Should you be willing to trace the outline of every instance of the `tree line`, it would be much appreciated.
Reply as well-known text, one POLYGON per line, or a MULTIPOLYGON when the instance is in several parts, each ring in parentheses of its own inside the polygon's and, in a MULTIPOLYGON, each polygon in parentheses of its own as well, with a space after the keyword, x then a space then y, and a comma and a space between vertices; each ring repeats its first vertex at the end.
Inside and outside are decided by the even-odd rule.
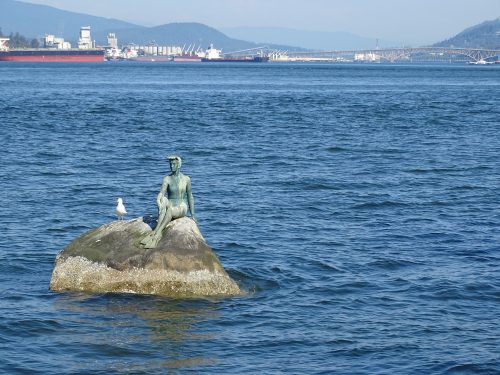
POLYGON ((19 34, 19 32, 13 33, 11 32, 9 35, 3 34, 1 28, 0 29, 0 37, 9 38, 9 47, 12 48, 37 48, 41 47, 39 41, 35 38, 31 39, 27 38, 24 36, 19 34))

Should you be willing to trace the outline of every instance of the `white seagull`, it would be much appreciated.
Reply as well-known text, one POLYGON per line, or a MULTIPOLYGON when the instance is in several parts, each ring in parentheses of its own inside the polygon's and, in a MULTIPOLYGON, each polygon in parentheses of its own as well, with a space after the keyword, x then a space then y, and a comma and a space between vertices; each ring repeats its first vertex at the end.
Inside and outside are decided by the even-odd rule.
POLYGON ((123 216, 127 214, 127 212, 123 203, 123 199, 122 198, 118 198, 117 200, 116 213, 118 217, 119 220, 123 220, 123 216))

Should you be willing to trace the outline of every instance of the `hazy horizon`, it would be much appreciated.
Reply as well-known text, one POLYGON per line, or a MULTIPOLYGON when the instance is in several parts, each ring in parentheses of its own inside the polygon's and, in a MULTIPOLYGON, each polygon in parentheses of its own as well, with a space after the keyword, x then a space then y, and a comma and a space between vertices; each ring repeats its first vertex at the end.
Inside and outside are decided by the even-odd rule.
POLYGON ((22 0, 30 3, 47 5, 70 11, 104 17, 114 18, 147 26, 152 26, 175 22, 199 22, 216 28, 225 29, 239 27, 278 27, 308 31, 335 32, 346 32, 365 37, 399 41, 411 44, 428 44, 452 37, 464 29, 484 21, 498 18, 500 14, 500 0, 442 0, 438 2, 431 0, 311 0, 307 2, 296 0, 215 0, 210 4, 205 0, 185 0, 180 4, 172 0, 108 0, 104 2, 95 0, 22 0))

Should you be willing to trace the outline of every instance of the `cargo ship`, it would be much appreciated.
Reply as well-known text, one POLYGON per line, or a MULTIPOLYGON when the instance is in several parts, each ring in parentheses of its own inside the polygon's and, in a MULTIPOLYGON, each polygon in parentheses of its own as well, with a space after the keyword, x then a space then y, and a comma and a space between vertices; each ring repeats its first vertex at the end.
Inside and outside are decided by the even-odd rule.
POLYGON ((212 59, 206 58, 201 59, 202 62, 267 62, 269 61, 269 57, 265 56, 254 56, 252 57, 226 57, 216 58, 212 59))
POLYGON ((78 48, 71 48, 70 43, 66 42, 61 38, 56 38, 52 35, 45 35, 44 44, 44 48, 22 48, 10 49, 8 45, 9 38, 0 38, 0 61, 33 62, 100 62, 104 61, 104 49, 95 48, 90 37, 90 27, 82 27, 80 31, 80 38, 78 44, 78 48))
POLYGON ((258 62, 256 63, 263 62, 269 62, 269 57, 264 55, 252 56, 231 56, 231 54, 221 54, 222 51, 213 47, 212 43, 206 51, 204 57, 200 59, 203 62, 258 62))
POLYGON ((131 57, 127 59, 128 61, 145 62, 163 62, 170 61, 173 59, 172 58, 168 56, 154 55, 141 55, 139 56, 131 57))
POLYGON ((190 51, 184 52, 184 50, 181 54, 175 55, 173 56, 172 60, 175 62, 201 62, 203 57, 205 56, 205 52, 199 51, 193 52, 195 51, 190 51))
POLYGON ((15 49, 4 51, 0 51, 0 61, 36 62, 100 62, 104 61, 104 50, 97 49, 87 50, 80 50, 76 49, 62 50, 41 48, 39 49, 15 49))
POLYGON ((202 60, 203 59, 199 56, 197 55, 181 54, 183 55, 179 55, 173 56, 172 61, 177 62, 201 62, 202 60))
POLYGON ((201 58, 205 57, 205 52, 200 49, 202 48, 198 47, 195 51, 195 45, 193 44, 194 45, 190 45, 186 48, 183 46, 180 53, 177 53, 172 56, 172 61, 177 62, 201 62, 201 58))

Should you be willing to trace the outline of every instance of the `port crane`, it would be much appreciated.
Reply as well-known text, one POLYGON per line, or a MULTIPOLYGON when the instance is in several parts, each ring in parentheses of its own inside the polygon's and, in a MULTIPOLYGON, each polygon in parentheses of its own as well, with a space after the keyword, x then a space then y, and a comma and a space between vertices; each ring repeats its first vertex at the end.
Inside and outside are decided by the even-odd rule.
POLYGON ((231 56, 238 55, 246 55, 251 54, 248 52, 255 51, 260 51, 258 52, 261 57, 264 53, 263 51, 268 49, 268 47, 266 46, 259 46, 261 47, 256 47, 242 50, 229 52, 221 53, 221 55, 233 55, 231 56))

